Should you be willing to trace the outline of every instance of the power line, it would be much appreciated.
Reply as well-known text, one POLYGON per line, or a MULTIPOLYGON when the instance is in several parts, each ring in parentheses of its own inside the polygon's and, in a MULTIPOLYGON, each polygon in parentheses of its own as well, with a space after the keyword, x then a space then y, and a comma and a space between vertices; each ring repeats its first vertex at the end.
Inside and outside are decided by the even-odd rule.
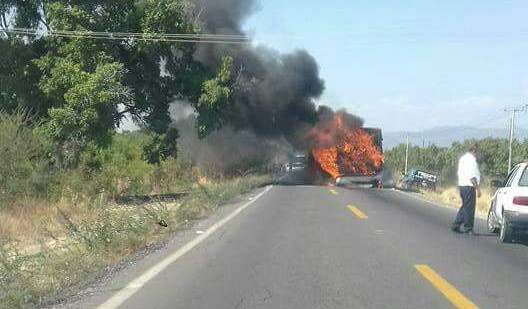
MULTIPOLYGON (((227 34, 205 34, 195 33, 197 34, 189 33, 176 34, 168 33, 155 33, 147 32, 149 33, 140 32, 142 33, 134 32, 108 32, 86 31, 57 30, 49 30, 45 32, 52 34, 85 34, 102 35, 106 36, 110 35, 115 36, 124 36, 128 37, 141 36, 153 36, 176 37, 201 37, 208 38, 206 37, 222 38, 243 39, 247 40, 249 38, 245 35, 227 34)), ((10 28, 9 30, 17 31, 38 32, 38 30, 29 28, 10 28)))
MULTIPOLYGON (((191 40, 188 42, 197 42, 195 40, 205 43, 249 44, 250 39, 244 35, 214 34, 179 34, 157 33, 116 32, 79 31, 57 30, 39 30, 27 28, 18 28, 17 27, 0 30, 6 33, 29 35, 36 36, 42 35, 62 37, 122 40, 134 38, 138 40, 153 41, 181 42, 186 39, 191 40)), ((351 39, 356 40, 353 45, 368 45, 373 43, 420 42, 422 38, 431 39, 442 39, 468 41, 469 39, 504 38, 512 38, 518 36, 528 36, 528 32, 522 32, 514 34, 506 34, 502 33, 477 35, 470 33, 441 33, 412 32, 408 33, 388 33, 352 34, 333 36, 328 34, 323 38, 335 41, 336 39, 341 42, 351 39), (375 41, 368 40, 372 37, 375 41), (362 39, 368 39, 363 42, 362 39)), ((314 36, 302 37, 278 35, 272 35, 276 37, 284 37, 291 40, 300 39, 314 40, 314 36)))
POLYGON ((123 40, 163 41, 170 42, 191 42, 241 44, 245 44, 249 43, 249 38, 242 36, 229 35, 197 34, 175 34, 153 33, 141 33, 105 32, 90 32, 68 31, 49 31, 43 32, 33 29, 14 28, 5 30, 4 31, 9 33, 18 34, 38 36, 41 35, 57 37, 79 38, 96 39, 123 40))
POLYGON ((22 35, 37 36, 63 37, 68 38, 102 39, 109 40, 131 40, 148 41, 200 43, 225 44, 249 44, 250 40, 247 36, 241 35, 211 34, 182 34, 160 33, 138 33, 116 32, 73 31, 61 30, 51 30, 43 31, 35 29, 23 28, 10 28, 8 29, 3 29, 4 32, 9 33, 22 35))
POLYGON ((328 41, 328 43, 347 43, 352 46, 366 46, 376 44, 419 43, 456 43, 465 43, 490 41, 498 41, 511 40, 521 38, 528 36, 528 32, 524 31, 511 33, 503 32, 490 33, 488 32, 479 33, 435 32, 382 32, 378 33, 370 31, 367 33, 343 33, 327 31, 318 36, 310 35, 294 35, 274 33, 268 34, 265 36, 279 39, 283 39, 291 41, 312 41, 317 40, 328 41))
POLYGON ((409 150, 409 135, 407 135, 406 139, 406 143, 405 160, 405 165, 404 172, 405 170, 405 175, 407 175, 408 169, 409 150))

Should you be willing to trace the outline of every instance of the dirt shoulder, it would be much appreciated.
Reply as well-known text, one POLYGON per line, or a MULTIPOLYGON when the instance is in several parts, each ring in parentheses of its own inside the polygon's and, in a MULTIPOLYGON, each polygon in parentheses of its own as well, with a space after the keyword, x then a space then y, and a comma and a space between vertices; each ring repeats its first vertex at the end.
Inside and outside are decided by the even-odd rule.
MULTIPOLYGON (((439 188, 435 191, 431 191, 427 190, 415 192, 407 192, 417 196, 434 203, 441 204, 448 207, 456 209, 460 208, 461 202, 458 187, 450 187, 446 188, 439 188)), ((477 200, 476 211, 477 215, 484 218, 489 210, 490 203, 493 194, 491 190, 483 187, 482 192, 482 196, 477 200)))
POLYGON ((94 284, 105 280, 121 270, 164 247, 179 233, 183 233, 224 208, 218 206, 235 201, 254 189, 271 183, 271 178, 267 175, 253 175, 244 177, 203 182, 195 186, 188 195, 177 201, 168 203, 159 202, 137 205, 121 205, 102 203, 97 205, 73 204, 68 207, 60 206, 53 210, 49 210, 50 205, 46 205, 45 211, 32 211, 35 215, 29 222, 37 222, 40 227, 39 233, 28 234, 33 236, 23 242, 15 242, 5 239, 0 249, 0 308, 15 308, 52 306, 56 303, 74 298, 82 291, 89 291, 94 284))
POLYGON ((155 246, 147 247, 136 254, 124 260, 114 267, 108 268, 101 272, 95 277, 88 281, 82 283, 61 293, 60 298, 55 299, 53 303, 52 302, 41 308, 52 309, 95 308, 115 294, 120 289, 169 256, 184 246, 237 209, 243 205, 251 201, 258 195, 267 189, 263 188, 257 188, 248 193, 238 196, 227 203, 218 207, 206 217, 188 222, 186 226, 175 232, 162 242, 155 246))

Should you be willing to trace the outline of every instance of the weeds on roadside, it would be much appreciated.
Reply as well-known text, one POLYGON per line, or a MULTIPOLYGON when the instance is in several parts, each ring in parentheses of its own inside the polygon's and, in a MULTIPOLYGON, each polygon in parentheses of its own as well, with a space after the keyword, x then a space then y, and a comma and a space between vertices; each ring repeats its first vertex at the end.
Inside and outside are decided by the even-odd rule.
POLYGON ((242 177, 224 178, 217 175, 208 180, 199 169, 191 165, 169 158, 155 165, 147 163, 143 157, 143 147, 148 141, 149 136, 141 132, 115 134, 111 146, 103 149, 87 145, 78 158, 78 166, 67 169, 57 167, 50 152, 51 148, 37 123, 32 123, 25 113, 5 114, 0 111, 0 219, 3 223, 0 227, 0 309, 21 308, 30 303, 41 305, 48 299, 96 274, 108 266, 113 266, 140 249, 163 240, 185 223, 203 217, 219 205, 256 187, 270 182, 269 176, 247 175, 242 177), (111 204, 112 198, 117 195, 164 193, 189 192, 188 196, 173 204, 153 203, 148 205, 120 206, 111 204))
POLYGON ((258 186, 269 184, 271 180, 268 176, 249 176, 240 178, 211 180, 201 184, 192 186, 189 195, 173 205, 160 203, 154 203, 142 206, 138 205, 122 207, 108 204, 104 201, 90 204, 78 204, 76 209, 57 209, 58 220, 69 240, 65 246, 54 248, 46 248, 39 253, 28 256, 17 254, 6 247, 10 242, 5 241, 0 248, 0 309, 9 308, 20 308, 29 303, 42 304, 47 298, 79 283, 107 267, 111 266, 144 247, 158 242, 166 238, 186 222, 201 218, 220 205, 258 186))
POLYGON ((30 120, 26 114, 22 112, 13 115, 5 114, 0 111, 0 208, 9 206, 15 199, 23 199, 33 197, 44 197, 47 193, 47 185, 50 181, 49 176, 49 160, 46 153, 46 145, 44 139, 39 132, 37 127, 30 124, 30 120))
POLYGON ((27 273, 23 271, 23 257, 16 251, 9 247, 10 243, 8 239, 2 238, 0 241, 0 309, 15 308, 19 308, 26 304, 33 299, 34 296, 28 287, 29 285, 28 277, 27 273))

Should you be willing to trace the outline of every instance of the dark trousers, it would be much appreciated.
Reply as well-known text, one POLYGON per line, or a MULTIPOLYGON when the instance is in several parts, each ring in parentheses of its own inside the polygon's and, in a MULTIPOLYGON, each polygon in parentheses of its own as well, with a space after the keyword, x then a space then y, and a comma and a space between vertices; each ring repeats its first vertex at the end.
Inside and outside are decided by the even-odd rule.
POLYGON ((462 205, 459 210, 457 214, 456 218, 453 224, 453 228, 459 228, 463 223, 465 230, 469 230, 473 229, 475 212, 476 202, 476 191, 475 187, 471 186, 459 186, 460 191, 460 195, 462 200, 462 205))

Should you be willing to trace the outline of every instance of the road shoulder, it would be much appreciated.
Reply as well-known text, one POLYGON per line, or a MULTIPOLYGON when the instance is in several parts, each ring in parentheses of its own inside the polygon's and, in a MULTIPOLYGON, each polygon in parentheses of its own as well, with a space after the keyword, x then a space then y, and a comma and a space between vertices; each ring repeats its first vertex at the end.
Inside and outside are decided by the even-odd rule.
MULTIPOLYGON (((433 206, 438 207, 449 209, 455 212, 459 209, 457 208, 459 207, 451 205, 428 199, 422 195, 418 193, 404 191, 394 188, 392 190, 406 196, 408 196, 415 199, 433 206)), ((484 213, 480 212, 476 212, 475 214, 476 218, 478 218, 484 220, 486 219, 486 215, 484 213)))
POLYGON ((256 189, 249 193, 238 197, 229 203, 222 205, 205 218, 188 223, 184 228, 176 232, 167 240, 162 243, 146 248, 140 252, 116 266, 108 269, 91 280, 69 290, 59 297, 56 302, 43 308, 55 309, 78 308, 95 308, 118 292, 123 287, 146 272, 150 269, 164 260, 172 254, 191 242, 210 228, 245 205, 251 203, 257 196, 261 196, 265 191, 270 189, 271 186, 256 189))

